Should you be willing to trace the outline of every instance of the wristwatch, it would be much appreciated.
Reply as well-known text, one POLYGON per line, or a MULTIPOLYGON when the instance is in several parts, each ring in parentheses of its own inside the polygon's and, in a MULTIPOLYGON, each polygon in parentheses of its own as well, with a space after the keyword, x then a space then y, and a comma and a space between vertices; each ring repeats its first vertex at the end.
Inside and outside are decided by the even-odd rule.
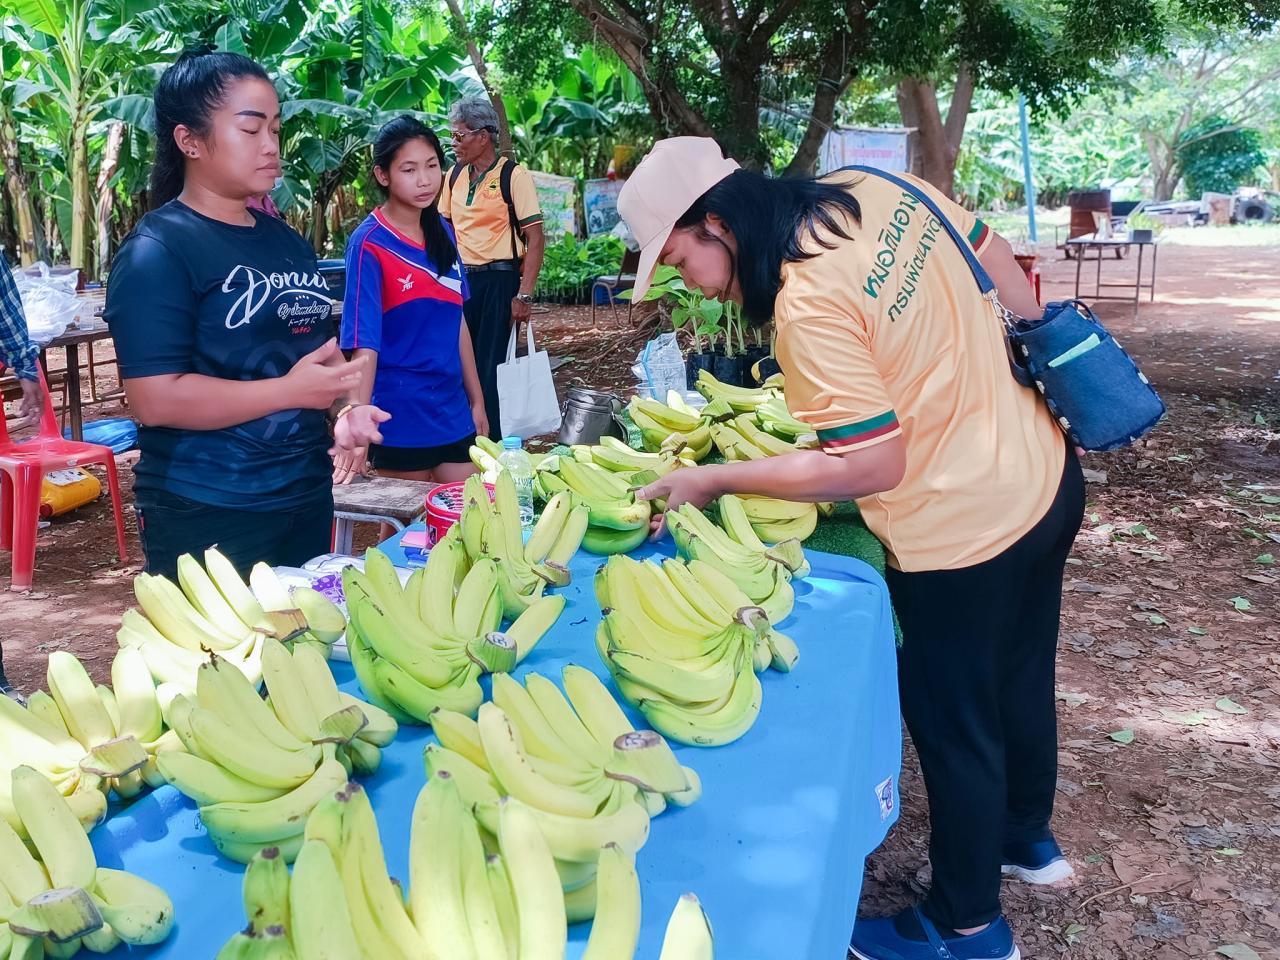
POLYGON ((517 293, 514 299, 526 304, 531 304, 534 302, 534 298, 532 294, 524 293, 517 293))

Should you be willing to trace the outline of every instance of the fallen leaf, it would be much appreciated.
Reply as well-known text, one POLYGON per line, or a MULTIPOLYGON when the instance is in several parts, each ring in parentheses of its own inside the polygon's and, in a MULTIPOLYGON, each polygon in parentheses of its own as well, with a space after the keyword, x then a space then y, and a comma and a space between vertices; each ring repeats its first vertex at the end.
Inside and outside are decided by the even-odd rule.
POLYGON ((1216 709, 1225 713, 1239 715, 1248 713, 1248 710, 1228 697, 1223 697, 1217 701, 1215 705, 1216 709))
POLYGON ((1135 738, 1134 732, 1130 729, 1124 729, 1109 733, 1108 736, 1112 741, 1125 745, 1131 744, 1135 738))
POLYGON ((1233 857, 1243 855, 1243 851, 1236 848, 1222 848, 1216 851, 1219 855, 1233 857))
POLYGON ((1163 717, 1171 722, 1192 726, 1203 725, 1209 722, 1210 718, 1201 711, 1187 712, 1181 712, 1168 709, 1162 709, 1161 713, 1163 717))
POLYGON ((1218 947, 1214 953, 1229 958, 1229 960, 1261 960, 1259 954, 1251 947, 1242 943, 1235 943, 1218 947))
POLYGON ((1156 613, 1152 613, 1147 616, 1148 623, 1158 626, 1166 625, 1168 621, 1162 616, 1156 613))
POLYGON ((1266 565, 1271 565, 1275 563, 1275 558, 1273 554, 1269 553, 1264 553, 1254 558, 1254 563, 1266 565))
POLYGON ((1229 600, 1235 610, 1243 612, 1252 609, 1252 605, 1248 598, 1237 596, 1229 600))
POLYGON ((1187 631, 1189 633, 1198 636, 1203 636, 1207 635, 1208 631, 1198 626, 1190 626, 1187 631))
POLYGON ((1089 695, 1072 691, 1061 690, 1057 690, 1055 694, 1056 699, 1064 702, 1067 706, 1072 708, 1077 707, 1090 700, 1089 695))
MULTIPOLYGON (((1082 474, 1086 482, 1104 485, 1108 482, 1108 476, 1107 471, 1103 471, 1086 468, 1082 468, 1082 474)), ((1097 523, 1096 513, 1091 521, 1097 523)))
POLYGON ((1122 659, 1134 659, 1142 656, 1142 651, 1133 641, 1123 640, 1107 646, 1104 651, 1112 656, 1122 659))

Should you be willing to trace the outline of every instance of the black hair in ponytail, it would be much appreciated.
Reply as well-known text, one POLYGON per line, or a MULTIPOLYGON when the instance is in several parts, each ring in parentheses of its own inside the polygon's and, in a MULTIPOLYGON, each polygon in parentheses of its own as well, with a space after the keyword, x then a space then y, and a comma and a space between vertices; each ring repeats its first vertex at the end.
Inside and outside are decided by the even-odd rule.
MULTIPOLYGON (((406 114, 391 120, 380 129, 373 144, 373 161, 375 166, 389 175, 397 153, 407 142, 423 138, 438 156, 442 178, 445 170, 445 154, 438 136, 416 117, 406 114)), ((457 250, 438 211, 439 193, 430 205, 422 210, 420 220, 424 238, 424 245, 430 262, 438 273, 443 274, 451 270, 457 259, 457 250)), ((384 194, 389 190, 378 183, 384 194)))
POLYGON ((211 114, 222 104, 228 86, 237 79, 256 78, 271 83, 267 73, 259 64, 240 54, 224 52, 188 51, 162 74, 154 93, 156 149, 150 180, 150 189, 153 209, 162 206, 178 196, 183 189, 185 176, 185 159, 174 138, 174 129, 183 124, 200 136, 207 136, 211 114))

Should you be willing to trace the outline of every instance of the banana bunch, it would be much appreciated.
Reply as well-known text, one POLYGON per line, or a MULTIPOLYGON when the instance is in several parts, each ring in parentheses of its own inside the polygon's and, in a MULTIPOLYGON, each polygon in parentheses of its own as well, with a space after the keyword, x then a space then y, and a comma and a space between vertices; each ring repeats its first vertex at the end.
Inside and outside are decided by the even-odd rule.
POLYGON ((724 498, 720 510, 727 528, 734 530, 738 536, 732 536, 695 507, 687 503, 667 513, 666 522, 681 556, 690 561, 699 561, 733 583, 747 598, 749 603, 763 608, 772 623, 779 623, 789 615, 794 605, 794 590, 790 582, 794 574, 807 572, 802 548, 794 541, 769 548, 754 536, 754 528, 743 518, 738 499, 724 498))
POLYGON ((587 463, 572 456, 548 457, 535 473, 535 490, 540 489, 543 496, 552 499, 563 493, 570 494, 575 505, 587 507, 588 526, 581 540, 581 546, 589 552, 604 555, 629 552, 642 544, 649 534, 649 523, 652 509, 649 501, 636 498, 632 488, 634 482, 593 462, 587 463))
POLYGON ((429 778, 449 773, 488 834, 497 834, 499 798, 512 797, 528 806, 547 838, 554 855, 571 923, 592 918, 598 894, 597 861, 602 846, 612 842, 631 857, 647 839, 649 820, 672 803, 686 807, 699 799, 702 784, 693 770, 681 766, 663 738, 652 731, 635 731, 605 686, 589 671, 572 665, 565 668, 563 680, 568 697, 551 680, 534 672, 526 675, 524 686, 506 674, 493 677, 493 702, 481 706, 478 720, 441 710, 432 720, 439 744, 429 744, 423 756, 429 778))
POLYGON ((714 443, 727 461, 759 460, 791 453, 804 449, 814 449, 817 444, 816 435, 811 431, 793 440, 781 438, 762 428, 751 414, 737 414, 733 418, 720 423, 712 424, 710 429, 714 443))
MULTIPOLYGON (((480 477, 484 483, 493 484, 502 470, 498 461, 503 451, 502 445, 486 436, 478 436, 469 451, 470 460, 480 473, 480 477)), ((547 454, 526 451, 535 468, 547 454)))
POLYGON ((819 516, 830 516, 834 511, 834 504, 800 503, 762 496, 743 494, 738 496, 748 522, 759 540, 772 544, 780 544, 790 540, 803 542, 815 531, 819 516))
POLYGON ((216 655, 199 668, 194 698, 180 693, 169 702, 167 719, 188 750, 160 755, 157 766, 167 780, 197 803, 202 821, 217 849, 230 859, 245 863, 266 846, 277 846, 288 861, 300 850, 306 817, 323 797, 346 784, 350 773, 371 774, 380 766, 380 748, 393 740, 398 726, 389 714, 338 691, 325 660, 311 647, 298 646, 291 652, 274 638, 264 638, 263 664, 269 698, 265 701, 240 671, 216 655))
POLYGON ((369 698, 404 723, 430 723, 433 712, 441 708, 474 716, 485 696, 478 680, 483 673, 510 670, 528 655, 558 618, 565 605, 564 596, 540 594, 524 605, 504 632, 498 630, 506 604, 501 561, 483 556, 467 569, 467 553, 459 523, 432 549, 425 569, 416 572, 403 587, 389 559, 375 548, 367 552, 363 573, 351 566, 343 570, 344 588, 351 617, 348 645, 356 675, 369 698))
POLYGON ((721 402, 728 405, 736 414, 751 414, 761 405, 778 396, 777 392, 772 389, 736 386, 722 382, 705 369, 700 369, 694 388, 711 403, 721 402))
POLYGON ((270 635, 291 644, 307 644, 328 658, 330 646, 344 634, 347 621, 338 607, 309 586, 289 591, 266 563, 254 566, 247 585, 228 559, 214 548, 208 549, 203 566, 190 554, 178 560, 178 585, 163 577, 141 573, 133 581, 140 610, 125 611, 117 637, 118 645, 140 651, 157 683, 174 683, 189 692, 194 690, 196 673, 211 651, 238 667, 255 686, 261 682, 262 640, 270 635))
POLYGON ((427 951, 394 881, 389 877, 379 831, 367 793, 357 784, 350 781, 324 794, 304 823, 292 875, 286 866, 286 850, 270 845, 251 857, 243 881, 243 899, 248 925, 221 948, 216 960, 250 960, 257 957, 284 960, 365 960, 405 960, 437 957, 427 951))
POLYGON ((666 403, 644 397, 633 397, 628 404, 627 411, 641 434, 646 449, 650 451, 671 451, 700 463, 711 451, 713 438, 710 429, 712 421, 733 412, 719 403, 700 412, 689 406, 678 391, 668 391, 666 403))
POLYGON ((627 481, 631 487, 639 486, 664 476, 678 468, 696 466, 696 461, 692 459, 687 450, 678 454, 670 448, 657 453, 635 450, 613 436, 603 436, 597 445, 576 445, 570 448, 573 455, 580 462, 602 468, 627 481))
POLYGON ((96 953, 108 953, 122 942, 134 946, 154 945, 166 939, 172 928, 175 910, 165 891, 132 874, 99 866, 77 814, 42 772, 27 766, 17 766, 5 780, 21 830, 17 830, 6 820, 0 820, 0 956, 16 960, 39 960, 44 957, 71 957, 82 947, 96 953))
POLYGON ((487 558, 497 565, 502 614, 513 620, 538 599, 547 584, 563 586, 570 582, 568 565, 588 530, 589 510, 573 503, 569 496, 551 496, 532 530, 527 545, 524 541, 516 490, 510 476, 504 473, 495 480, 492 504, 482 481, 475 474, 467 480, 464 490, 465 507, 455 528, 465 551, 464 562, 475 564, 487 558))
POLYGON ((107 796, 113 789, 121 799, 131 799, 148 787, 165 783, 155 766, 158 753, 183 749, 175 734, 165 731, 155 687, 145 663, 135 650, 120 650, 112 663, 112 686, 95 685, 78 659, 63 650, 49 655, 46 677, 49 692, 33 692, 25 709, 6 697, 0 704, 0 815, 15 829, 22 830, 7 789, 10 770, 25 764, 42 772, 69 804, 86 831, 93 828, 106 814, 107 796))
POLYGON ((769 616, 715 566, 696 559, 687 564, 677 560, 636 562, 625 558, 611 558, 596 575, 596 594, 604 615, 596 634, 597 650, 623 696, 640 709, 654 729, 673 741, 700 746, 722 745, 740 738, 753 725, 761 705, 762 687, 756 674, 770 667, 788 673, 800 657, 794 641, 771 626, 769 616))

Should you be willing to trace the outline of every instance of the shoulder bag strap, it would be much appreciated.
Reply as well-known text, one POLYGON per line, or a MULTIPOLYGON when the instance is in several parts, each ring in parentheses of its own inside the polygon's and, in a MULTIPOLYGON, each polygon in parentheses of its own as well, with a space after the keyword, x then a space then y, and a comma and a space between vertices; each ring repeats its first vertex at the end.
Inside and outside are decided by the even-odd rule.
POLYGON ((500 171, 499 187, 501 195, 507 207, 511 232, 513 260, 520 260, 517 238, 523 241, 523 233, 520 229, 517 215, 514 204, 512 189, 512 178, 516 164, 514 160, 507 159, 500 171))
POLYGON ((1017 318, 998 301, 998 290, 972 248, 962 236, 957 228, 929 195, 914 184, 887 171, 863 165, 852 165, 841 169, 878 176, 893 183, 925 205, 944 227, 963 256, 973 275, 984 298, 990 301, 1000 316, 1006 328, 1013 332, 1013 323, 1017 318))

